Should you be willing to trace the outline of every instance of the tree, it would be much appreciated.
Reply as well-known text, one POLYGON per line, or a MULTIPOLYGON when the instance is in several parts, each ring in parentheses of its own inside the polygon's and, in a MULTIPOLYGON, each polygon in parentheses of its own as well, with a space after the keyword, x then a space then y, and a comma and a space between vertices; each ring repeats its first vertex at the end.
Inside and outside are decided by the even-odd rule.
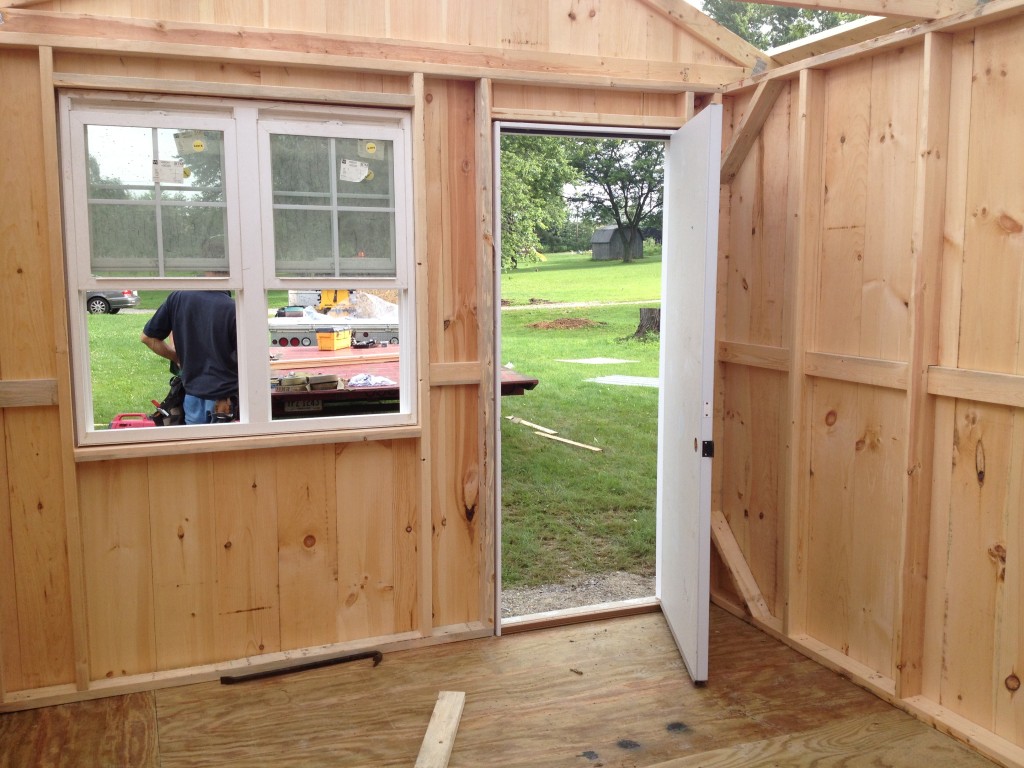
POLYGON ((578 174, 569 161, 571 144, 569 140, 557 137, 522 135, 503 135, 501 140, 501 264, 503 269, 513 269, 523 263, 535 261, 540 244, 538 232, 559 226, 567 220, 567 206, 564 195, 565 186, 576 181, 578 174))
POLYGON ((783 7, 730 0, 703 0, 703 11, 714 20, 762 50, 768 50, 859 18, 857 14, 783 7))
POLYGON ((635 238, 641 237, 640 230, 644 225, 658 224, 663 201, 664 163, 664 144, 660 141, 611 139, 576 139, 573 163, 580 173, 581 181, 571 199, 598 222, 614 223, 623 231, 626 240, 625 261, 631 260, 631 249, 635 238))

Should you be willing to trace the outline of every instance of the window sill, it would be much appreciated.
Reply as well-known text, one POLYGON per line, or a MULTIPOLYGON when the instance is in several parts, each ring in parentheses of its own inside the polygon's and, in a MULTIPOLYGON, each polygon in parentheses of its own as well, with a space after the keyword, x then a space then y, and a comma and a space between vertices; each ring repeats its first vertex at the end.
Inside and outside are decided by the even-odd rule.
POLYGON ((292 433, 222 437, 111 445, 78 446, 74 450, 75 462, 82 462, 140 458, 199 453, 227 452, 348 442, 363 442, 420 438, 423 431, 419 424, 402 426, 303 432, 292 433))

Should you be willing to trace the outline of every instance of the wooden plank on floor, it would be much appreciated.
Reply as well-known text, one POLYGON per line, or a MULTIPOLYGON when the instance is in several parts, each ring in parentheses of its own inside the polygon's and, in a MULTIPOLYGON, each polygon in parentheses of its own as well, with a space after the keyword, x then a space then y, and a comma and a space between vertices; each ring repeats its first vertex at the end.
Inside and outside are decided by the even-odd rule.
POLYGON ((434 709, 414 768, 447 768, 454 744, 456 734, 465 704, 466 692, 456 691, 441 691, 434 709))

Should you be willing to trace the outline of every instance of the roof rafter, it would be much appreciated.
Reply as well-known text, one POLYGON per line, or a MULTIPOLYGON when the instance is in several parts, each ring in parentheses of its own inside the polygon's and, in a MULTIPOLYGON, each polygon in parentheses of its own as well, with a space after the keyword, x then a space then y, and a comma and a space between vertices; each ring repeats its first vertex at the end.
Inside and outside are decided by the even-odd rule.
POLYGON ((890 16, 924 19, 939 19, 960 12, 969 10, 983 4, 986 0, 749 0, 750 2, 800 8, 846 12, 882 16, 890 16))
POLYGON ((708 16, 684 0, 639 0, 643 3, 722 55, 743 66, 751 69, 755 74, 775 66, 770 56, 713 20, 708 16))

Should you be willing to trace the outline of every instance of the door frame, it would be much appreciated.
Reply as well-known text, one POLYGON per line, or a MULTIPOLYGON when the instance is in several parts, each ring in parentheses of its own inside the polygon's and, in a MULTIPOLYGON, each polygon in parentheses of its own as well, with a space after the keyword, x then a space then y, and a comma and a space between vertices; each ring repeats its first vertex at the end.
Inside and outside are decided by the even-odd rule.
MULTIPOLYGON (((527 122, 511 120, 493 120, 492 125, 492 207, 494 252, 493 275, 493 311, 494 399, 492 406, 496 415, 494 422, 494 485, 493 504, 495 525, 494 550, 494 627, 496 636, 502 635, 502 516, 501 512, 502 492, 501 399, 500 386, 502 350, 501 345, 501 169, 500 152, 501 136, 506 133, 511 134, 595 138, 610 138, 660 140, 668 144, 677 131, 672 129, 627 128, 614 126, 527 122)), ((713 343, 715 328, 713 315, 711 321, 711 338, 713 343)), ((660 584, 656 581, 656 597, 660 592, 660 584)), ((661 533, 660 510, 657 530, 661 533)), ((662 428, 659 409, 659 435, 662 428)), ((660 564, 656 564, 657 573, 661 573, 660 564)), ((573 620, 578 622, 579 616, 574 614, 573 620)), ((656 542, 656 551, 661 546, 656 542)))

